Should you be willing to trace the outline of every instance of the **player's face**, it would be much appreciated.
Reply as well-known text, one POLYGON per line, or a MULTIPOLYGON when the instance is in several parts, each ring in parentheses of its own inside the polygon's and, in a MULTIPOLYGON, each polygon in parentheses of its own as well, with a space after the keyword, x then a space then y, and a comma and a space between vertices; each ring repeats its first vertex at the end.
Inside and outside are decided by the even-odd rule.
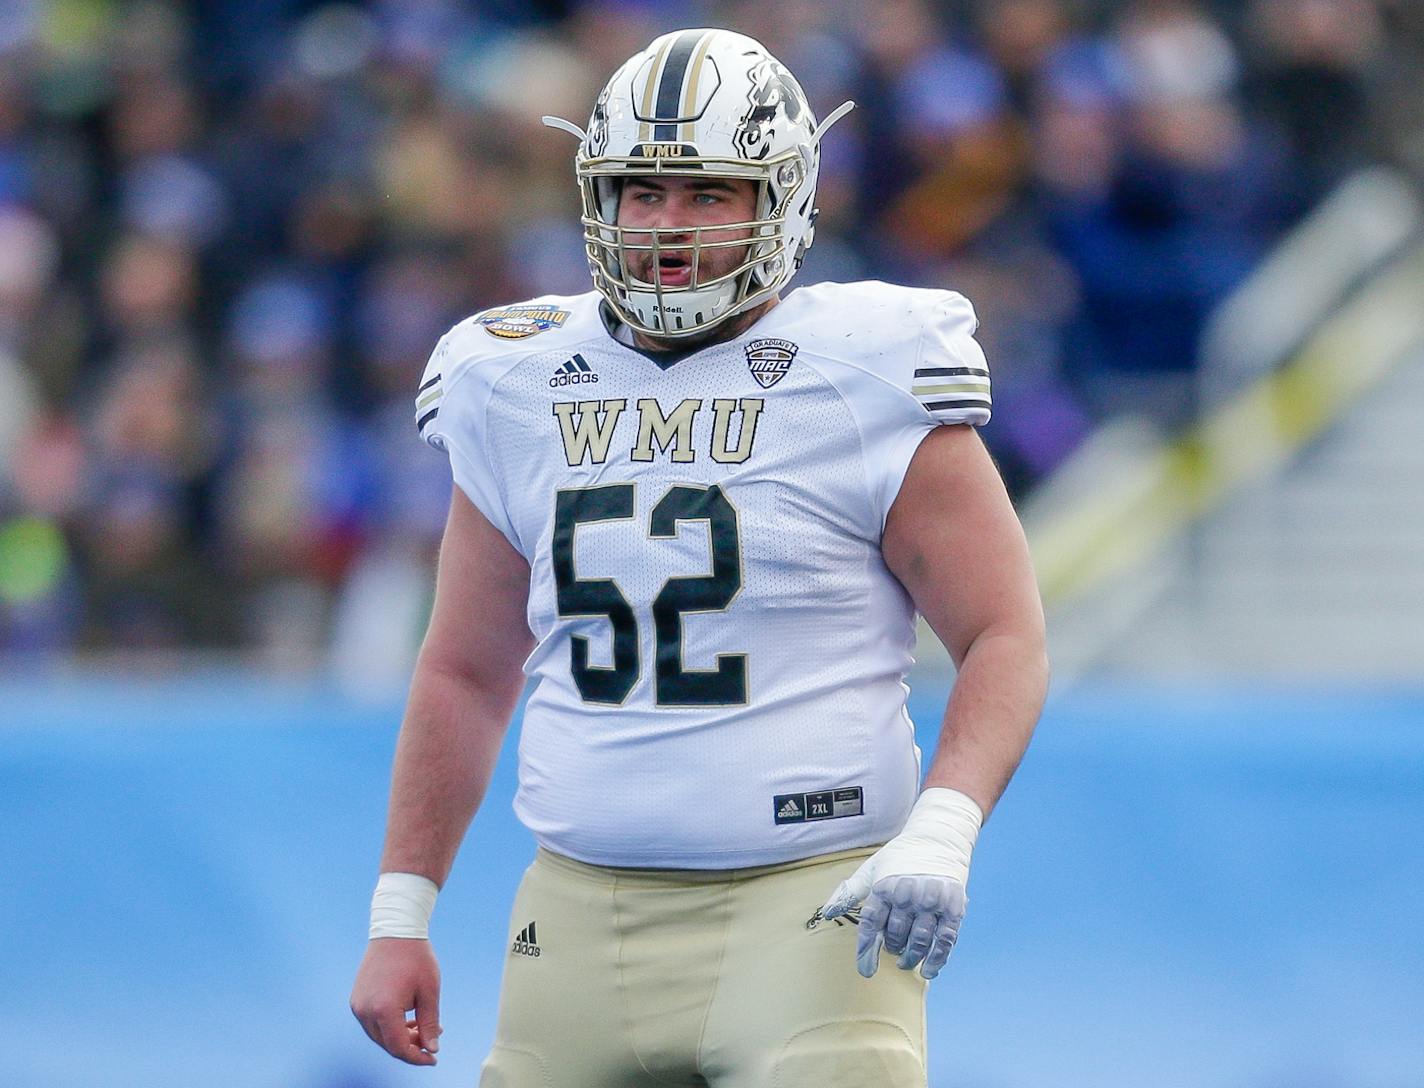
MULTIPOLYGON (((657 235, 660 249, 656 274, 652 252, 630 251, 628 259, 632 276, 650 284, 658 274, 663 287, 673 288, 689 286, 692 276, 692 250, 675 248, 680 243, 692 242, 691 228, 752 221, 756 211, 756 185, 748 179, 700 178, 661 175, 631 178, 625 182, 619 199, 618 225, 629 229, 625 237, 628 245, 651 245, 652 234, 639 232, 637 228, 677 228, 677 232, 657 235)), ((746 260, 747 246, 708 248, 705 243, 750 238, 750 227, 722 231, 702 230, 698 278, 700 284, 730 273, 746 260)))

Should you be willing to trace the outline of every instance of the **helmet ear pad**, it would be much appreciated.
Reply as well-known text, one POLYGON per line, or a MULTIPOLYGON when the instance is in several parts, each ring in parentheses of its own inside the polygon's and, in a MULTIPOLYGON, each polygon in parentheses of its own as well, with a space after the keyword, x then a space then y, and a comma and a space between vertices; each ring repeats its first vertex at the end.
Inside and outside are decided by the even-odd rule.
POLYGON ((594 183, 599 214, 603 222, 616 225, 623 186, 623 178, 595 178, 594 183))
MULTIPOLYGON (((777 284, 785 265, 785 259, 780 254, 773 256, 781 241, 780 237, 757 245, 753 255, 764 258, 751 269, 751 282, 758 288, 769 288, 777 284)), ((762 191, 759 197, 757 217, 761 221, 774 220, 786 198, 777 192, 776 187, 769 181, 760 183, 762 191)))
POLYGON ((818 151, 813 148, 808 151, 803 149, 797 159, 783 164, 766 180, 758 214, 761 220, 779 220, 785 223, 780 235, 789 242, 791 251, 757 266, 753 272, 753 281, 758 287, 782 286, 801 265, 813 239, 816 210, 813 206, 819 163, 818 151))
MULTIPOLYGON (((623 179, 615 177, 598 177, 591 180, 591 186, 598 219, 601 223, 616 226, 623 187, 623 179)), ((604 250, 601 260, 609 274, 621 280, 624 272, 619 256, 619 250, 614 244, 604 250)), ((618 236, 616 231, 611 231, 613 237, 609 240, 616 243, 618 236)), ((585 230, 587 236, 589 226, 586 219, 585 230)), ((590 260, 594 260, 594 253, 590 252, 590 260)))

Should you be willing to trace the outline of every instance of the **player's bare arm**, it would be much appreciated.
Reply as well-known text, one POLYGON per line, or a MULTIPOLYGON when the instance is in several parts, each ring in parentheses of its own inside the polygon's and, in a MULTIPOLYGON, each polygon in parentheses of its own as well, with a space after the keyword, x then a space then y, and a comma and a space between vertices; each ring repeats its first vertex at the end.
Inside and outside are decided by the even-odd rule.
POLYGON ((949 651, 958 671, 936 750, 922 785, 957 789, 975 800, 986 818, 999 799, 1024 754, 1041 711, 1049 680, 1043 612, 1024 534, 997 471, 976 431, 968 426, 939 427, 919 446, 888 519, 881 547, 888 566, 907 589, 920 612, 949 651))
POLYGON ((953 657, 958 674, 923 791, 904 829, 835 891, 823 910, 831 917, 864 899, 858 936, 858 967, 864 976, 876 972, 880 946, 899 956, 898 966, 934 978, 952 951, 965 910, 969 860, 980 825, 1002 794, 1024 754, 1043 706, 1048 676, 1043 613, 1023 531, 995 468, 975 430, 964 426, 946 426, 931 432, 917 449, 887 520, 881 548, 886 562, 953 657))
MULTIPOLYGON (((525 613, 529 581, 528 564, 456 487, 442 544, 432 618, 416 666, 396 751, 382 873, 412 874, 443 885, 464 834, 488 786, 498 753, 523 685, 522 663, 532 644, 525 613)), ((350 1006, 369 1036, 393 1056, 416 1065, 434 1065, 439 1033, 439 971, 428 940, 378 936, 370 941, 353 990, 350 1006)))

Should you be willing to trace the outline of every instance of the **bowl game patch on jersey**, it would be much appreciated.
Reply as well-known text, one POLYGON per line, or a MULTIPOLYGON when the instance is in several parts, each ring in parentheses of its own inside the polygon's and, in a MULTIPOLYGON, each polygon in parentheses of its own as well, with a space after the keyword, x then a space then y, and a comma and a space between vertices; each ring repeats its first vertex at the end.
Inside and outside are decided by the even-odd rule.
POLYGON ((568 319, 571 311, 564 309, 533 306, 514 306, 491 310, 479 315, 476 320, 483 326, 486 332, 503 339, 522 339, 553 328, 561 327, 568 319))

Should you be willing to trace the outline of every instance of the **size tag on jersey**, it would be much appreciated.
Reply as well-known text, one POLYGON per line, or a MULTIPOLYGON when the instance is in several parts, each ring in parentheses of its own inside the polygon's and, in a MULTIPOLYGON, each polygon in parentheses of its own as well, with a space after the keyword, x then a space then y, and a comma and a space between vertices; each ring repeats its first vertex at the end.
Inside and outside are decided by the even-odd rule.
POLYGON ((816 792, 776 795, 773 804, 774 820, 776 824, 797 823, 863 815, 863 787, 856 786, 816 792))

